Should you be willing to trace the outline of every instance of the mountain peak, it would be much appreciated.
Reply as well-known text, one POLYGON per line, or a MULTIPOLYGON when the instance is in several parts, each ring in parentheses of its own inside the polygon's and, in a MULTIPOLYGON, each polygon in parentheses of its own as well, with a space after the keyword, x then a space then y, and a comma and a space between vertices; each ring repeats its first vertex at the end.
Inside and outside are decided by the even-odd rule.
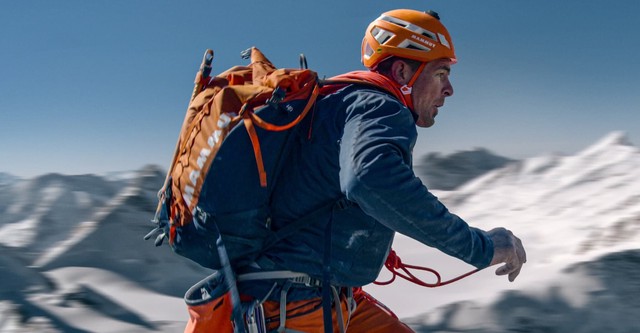
POLYGON ((443 155, 439 153, 431 153, 425 156, 414 165, 417 174, 424 177, 424 183, 431 189, 452 190, 472 179, 491 170, 501 168, 514 161, 508 158, 497 155, 484 148, 475 148, 471 150, 459 151, 449 155, 443 155))
POLYGON ((596 153, 606 152, 617 147, 635 147, 628 138, 627 133, 623 131, 614 131, 609 133, 581 152, 579 155, 593 154, 596 153))
POLYGON ((8 173, 2 172, 0 172, 0 186, 5 185, 9 185, 15 182, 15 181, 19 180, 19 178, 8 173))

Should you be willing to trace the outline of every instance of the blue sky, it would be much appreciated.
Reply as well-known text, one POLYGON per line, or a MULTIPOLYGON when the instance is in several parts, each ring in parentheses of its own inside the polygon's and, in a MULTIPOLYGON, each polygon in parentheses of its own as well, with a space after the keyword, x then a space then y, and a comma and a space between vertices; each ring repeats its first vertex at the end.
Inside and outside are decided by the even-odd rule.
POLYGON ((433 128, 421 130, 416 155, 432 152, 448 153, 482 146, 502 155, 521 158, 549 153, 575 153, 613 130, 626 131, 633 143, 640 144, 640 36, 640 1, 569 0, 517 1, 513 0, 403 1, 301 1, 171 1, 167 0, 51 1, 0 1, 0 170, 27 178, 49 172, 76 174, 138 169, 146 164, 168 165, 193 85, 193 78, 206 47, 215 49, 214 73, 245 62, 238 53, 255 44, 279 67, 298 67, 298 53, 306 54, 310 66, 325 77, 363 68, 359 57, 361 39, 368 23, 386 10, 397 8, 432 9, 438 12, 452 36, 459 61, 453 68, 451 77, 455 92, 440 113, 433 128))

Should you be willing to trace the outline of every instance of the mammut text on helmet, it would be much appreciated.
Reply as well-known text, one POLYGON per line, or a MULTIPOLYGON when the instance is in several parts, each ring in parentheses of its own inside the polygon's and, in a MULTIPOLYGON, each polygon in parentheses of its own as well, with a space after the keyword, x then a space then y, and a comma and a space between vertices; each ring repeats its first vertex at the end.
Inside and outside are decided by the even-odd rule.
POLYGON ((415 35, 411 35, 411 38, 416 40, 422 43, 427 45, 431 48, 435 48, 436 46, 436 44, 422 37, 415 35))

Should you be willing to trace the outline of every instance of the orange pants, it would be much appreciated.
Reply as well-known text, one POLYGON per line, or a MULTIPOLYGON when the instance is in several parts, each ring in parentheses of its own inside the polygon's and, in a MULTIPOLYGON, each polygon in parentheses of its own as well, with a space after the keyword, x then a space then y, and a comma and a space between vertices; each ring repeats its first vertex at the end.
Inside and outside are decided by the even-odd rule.
MULTIPOLYGON (((345 325, 347 333, 409 333, 414 331, 404 324, 390 311, 366 292, 358 288, 354 293, 354 299, 356 303, 356 308, 349 318, 346 299, 341 299, 341 308, 344 320, 349 320, 345 325)), ((226 295, 206 305, 189 308, 190 319, 184 333, 216 332, 233 333, 233 328, 230 320, 231 306, 230 298, 226 295)), ((322 302, 320 298, 309 300, 288 302, 285 327, 292 330, 311 333, 324 333, 322 302)), ((268 331, 275 331, 280 325, 279 316, 280 304, 276 301, 268 301, 263 304, 268 331)), ((339 332, 334 308, 333 314, 334 322, 333 332, 339 332)))

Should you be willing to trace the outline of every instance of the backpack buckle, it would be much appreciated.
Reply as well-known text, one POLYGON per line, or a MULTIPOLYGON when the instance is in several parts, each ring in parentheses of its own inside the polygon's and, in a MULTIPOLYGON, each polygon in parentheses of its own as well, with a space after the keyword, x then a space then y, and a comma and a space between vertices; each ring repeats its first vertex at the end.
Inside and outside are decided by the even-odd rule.
POLYGON ((277 109, 278 107, 278 103, 282 102, 284 99, 286 95, 286 91, 280 87, 279 86, 274 89, 272 95, 267 102, 272 108, 277 109))
POLYGON ((348 208, 353 204, 351 201, 344 197, 340 198, 335 204, 335 207, 340 210, 344 210, 348 208))
POLYGON ((311 276, 304 274, 306 275, 291 278, 289 281, 293 283, 302 284, 308 287, 321 287, 322 285, 322 280, 313 278, 311 276))

